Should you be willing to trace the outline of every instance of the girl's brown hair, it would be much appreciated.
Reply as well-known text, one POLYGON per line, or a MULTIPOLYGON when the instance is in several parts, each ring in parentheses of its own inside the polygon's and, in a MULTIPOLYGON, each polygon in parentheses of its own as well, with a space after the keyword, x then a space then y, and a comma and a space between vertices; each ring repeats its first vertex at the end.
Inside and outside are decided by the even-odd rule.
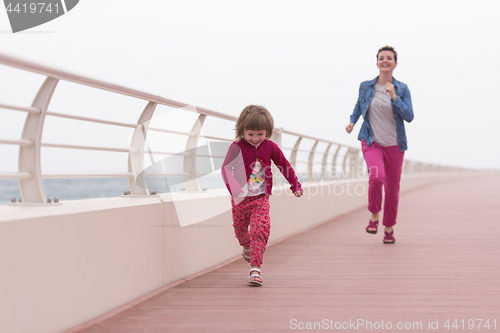
POLYGON ((266 137, 269 138, 272 136, 274 126, 274 122, 272 117, 269 111, 265 107, 257 105, 249 105, 244 108, 237 120, 235 128, 235 137, 236 141, 240 141, 244 134, 244 130, 253 130, 255 131, 266 130, 266 137))

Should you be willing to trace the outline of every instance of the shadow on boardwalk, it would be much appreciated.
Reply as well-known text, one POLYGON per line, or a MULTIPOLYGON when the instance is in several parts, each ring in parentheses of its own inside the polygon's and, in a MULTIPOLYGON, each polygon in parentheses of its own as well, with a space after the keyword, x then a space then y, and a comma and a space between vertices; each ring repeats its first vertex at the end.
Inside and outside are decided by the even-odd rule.
POLYGON ((83 332, 274 332, 307 329, 370 332, 400 328, 407 331, 444 332, 469 330, 471 322, 476 332, 500 332, 500 175, 466 177, 423 187, 401 195, 398 223, 395 228, 396 245, 382 244, 383 228, 375 236, 364 232, 369 216, 365 209, 355 211, 331 221, 310 231, 285 240, 268 248, 264 258, 263 272, 264 286, 260 288, 249 287, 246 282, 249 266, 241 259, 175 287, 122 313, 89 328, 83 332), (456 319, 458 328, 445 328, 448 319, 451 327, 456 319), (487 319, 490 329, 484 327, 487 319))

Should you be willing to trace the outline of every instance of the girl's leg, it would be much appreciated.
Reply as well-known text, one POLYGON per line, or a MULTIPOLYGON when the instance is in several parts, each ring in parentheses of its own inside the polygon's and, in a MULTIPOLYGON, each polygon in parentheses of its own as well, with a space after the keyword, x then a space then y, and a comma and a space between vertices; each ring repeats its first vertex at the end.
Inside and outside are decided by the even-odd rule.
POLYGON ((403 162, 404 156, 404 152, 401 152, 398 146, 393 146, 389 147, 383 147, 386 174, 385 185, 385 192, 383 224, 387 228, 389 228, 388 232, 392 231, 391 227, 396 224, 398 209, 400 186, 400 182, 403 162))
POLYGON ((232 208, 233 224, 235 235, 238 240, 240 245, 247 248, 250 247, 250 235, 248 229, 250 222, 249 199, 248 197, 241 202, 237 205, 234 204, 234 200, 232 200, 232 208))
POLYGON ((250 232, 251 254, 251 263, 252 267, 260 268, 263 261, 263 257, 270 234, 269 199, 269 195, 263 195, 255 198, 252 202, 250 217, 250 232))
POLYGON ((381 210, 382 206, 382 190, 386 176, 384 165, 384 156, 382 151, 382 147, 375 142, 370 146, 369 148, 364 140, 362 140, 362 150, 364 158, 366 162, 369 176, 368 203, 368 209, 372 214, 372 216, 378 219, 378 214, 381 210))

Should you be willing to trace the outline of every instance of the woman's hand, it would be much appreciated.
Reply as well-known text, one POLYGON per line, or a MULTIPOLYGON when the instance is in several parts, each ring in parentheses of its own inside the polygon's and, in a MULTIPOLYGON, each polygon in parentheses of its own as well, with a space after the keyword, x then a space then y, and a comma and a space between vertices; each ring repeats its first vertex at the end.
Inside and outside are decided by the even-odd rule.
POLYGON ((297 197, 297 198, 302 196, 303 194, 303 192, 301 191, 297 191, 295 192, 294 193, 295 197, 297 197))
POLYGON ((397 96, 394 89, 394 85, 391 83, 387 82, 385 86, 385 92, 389 94, 393 101, 395 101, 397 97, 397 96))
POLYGON ((346 132, 350 134, 353 129, 354 125, 354 123, 349 123, 351 124, 347 125, 346 130, 346 132))

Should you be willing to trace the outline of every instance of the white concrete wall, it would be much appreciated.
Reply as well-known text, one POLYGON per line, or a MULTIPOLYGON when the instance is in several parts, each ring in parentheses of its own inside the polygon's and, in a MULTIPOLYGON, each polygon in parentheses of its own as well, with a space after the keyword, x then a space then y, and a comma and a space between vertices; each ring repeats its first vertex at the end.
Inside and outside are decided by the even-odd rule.
MULTIPOLYGON (((225 190, 194 194, 186 193, 156 197, 97 199, 64 202, 62 206, 36 207, 0 207, 0 332, 60 332, 94 318, 165 285, 239 255, 241 250, 233 234, 229 196, 225 190), (212 216, 204 221, 196 222, 205 216, 212 216)), ((275 192, 271 198, 271 242, 350 211, 367 205, 367 179, 304 184, 305 197, 294 198, 286 187, 275 187, 275 192)), ((405 176, 402 182, 402 192, 432 182, 459 177, 449 174, 423 174, 405 176)))

